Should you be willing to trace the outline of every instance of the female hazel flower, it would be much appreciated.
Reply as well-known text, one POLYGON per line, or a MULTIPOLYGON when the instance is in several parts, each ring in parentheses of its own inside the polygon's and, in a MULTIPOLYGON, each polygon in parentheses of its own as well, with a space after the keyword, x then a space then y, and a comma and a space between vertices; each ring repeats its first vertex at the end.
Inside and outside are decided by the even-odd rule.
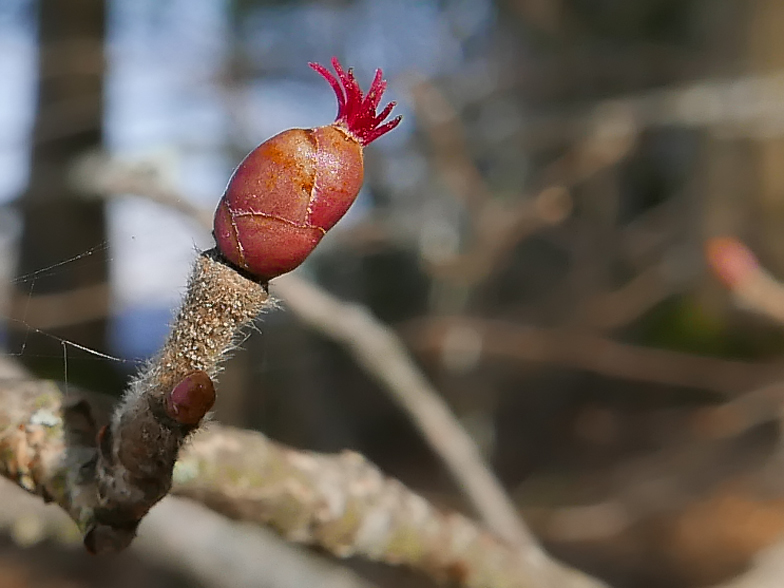
POLYGON ((214 217, 214 235, 220 252, 232 264, 265 281, 292 270, 302 263, 326 233, 346 212, 357 196, 363 182, 363 147, 399 125, 401 116, 384 123, 396 103, 391 102, 377 114, 377 108, 387 85, 378 69, 367 94, 363 95, 351 69, 344 71, 337 59, 333 57, 332 61, 337 77, 324 67, 313 62, 309 65, 327 80, 337 95, 338 111, 335 123, 313 129, 291 129, 274 136, 254 149, 237 167, 219 204, 214 217))

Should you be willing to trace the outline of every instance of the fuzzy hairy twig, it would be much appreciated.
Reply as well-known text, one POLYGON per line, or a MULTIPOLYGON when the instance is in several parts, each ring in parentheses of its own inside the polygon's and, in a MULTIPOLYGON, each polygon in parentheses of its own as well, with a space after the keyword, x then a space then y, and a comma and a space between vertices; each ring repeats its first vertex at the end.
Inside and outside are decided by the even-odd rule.
POLYGON ((97 461, 95 465, 96 501, 90 518, 85 523, 85 545, 92 551, 123 549, 132 539, 137 525, 146 512, 170 490, 172 470, 180 448, 185 439, 211 407, 214 396, 208 403, 198 402, 196 419, 178 420, 167 406, 167 397, 179 383, 196 371, 213 377, 236 343, 243 329, 257 317, 268 300, 265 286, 249 279, 225 264, 215 249, 201 254, 196 262, 181 309, 171 328, 171 333, 158 356, 150 362, 131 384, 122 401, 114 412, 110 426, 99 435, 97 461))
POLYGON ((92 552, 114 551, 126 547, 132 540, 140 520, 170 489, 172 472, 180 447, 212 405, 214 394, 210 378, 217 374, 220 362, 226 358, 243 332, 267 304, 268 297, 265 286, 245 277, 224 263, 215 251, 206 251, 197 258, 180 311, 172 326, 171 334, 160 352, 132 382, 122 401, 115 410, 109 425, 99 429, 93 412, 85 402, 76 401, 62 408, 55 386, 47 393, 19 393, 2 396, 5 413, 20 426, 3 429, 0 445, 14 457, 0 464, 0 471, 26 488, 63 506, 84 533, 85 546, 92 552))

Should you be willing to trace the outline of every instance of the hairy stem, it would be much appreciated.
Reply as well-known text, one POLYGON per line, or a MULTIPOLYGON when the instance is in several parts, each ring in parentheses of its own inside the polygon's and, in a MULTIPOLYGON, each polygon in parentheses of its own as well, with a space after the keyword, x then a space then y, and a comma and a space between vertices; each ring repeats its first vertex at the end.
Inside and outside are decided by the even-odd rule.
MULTIPOLYGON (((198 370, 211 378, 217 374, 221 362, 226 359, 244 330, 263 309, 268 300, 265 286, 247 278, 224 263, 216 250, 201 253, 195 264, 181 308, 171 328, 171 334, 157 357, 150 362, 133 381, 114 413, 109 427, 101 430, 98 436, 94 479, 96 495, 91 515, 83 521, 86 547, 95 552, 123 549, 132 539, 139 521, 149 509, 170 490, 171 473, 182 443, 197 425, 176 420, 166 409, 165 397, 182 381, 198 370)), ((210 408, 212 402, 204 405, 201 416, 210 408)), ((200 421, 198 413, 194 422, 200 421)))

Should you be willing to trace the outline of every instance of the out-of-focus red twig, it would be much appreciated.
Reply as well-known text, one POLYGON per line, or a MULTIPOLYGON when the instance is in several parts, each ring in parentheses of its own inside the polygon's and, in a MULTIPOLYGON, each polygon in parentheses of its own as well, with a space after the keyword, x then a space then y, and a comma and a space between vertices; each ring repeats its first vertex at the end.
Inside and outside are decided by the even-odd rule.
POLYGON ((710 268, 732 294, 739 306, 766 316, 784 325, 784 285, 763 268, 752 251, 736 237, 725 236, 709 239, 705 245, 706 257, 710 268))

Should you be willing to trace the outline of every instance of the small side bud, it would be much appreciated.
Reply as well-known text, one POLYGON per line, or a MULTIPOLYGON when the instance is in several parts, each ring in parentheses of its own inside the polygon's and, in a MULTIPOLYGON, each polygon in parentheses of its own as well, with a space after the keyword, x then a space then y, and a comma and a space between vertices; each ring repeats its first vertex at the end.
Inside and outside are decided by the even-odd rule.
POLYGON ((197 425, 214 404, 216 395, 213 383, 207 373, 199 370, 191 373, 182 380, 165 396, 165 409, 168 416, 180 424, 192 426, 197 425))

